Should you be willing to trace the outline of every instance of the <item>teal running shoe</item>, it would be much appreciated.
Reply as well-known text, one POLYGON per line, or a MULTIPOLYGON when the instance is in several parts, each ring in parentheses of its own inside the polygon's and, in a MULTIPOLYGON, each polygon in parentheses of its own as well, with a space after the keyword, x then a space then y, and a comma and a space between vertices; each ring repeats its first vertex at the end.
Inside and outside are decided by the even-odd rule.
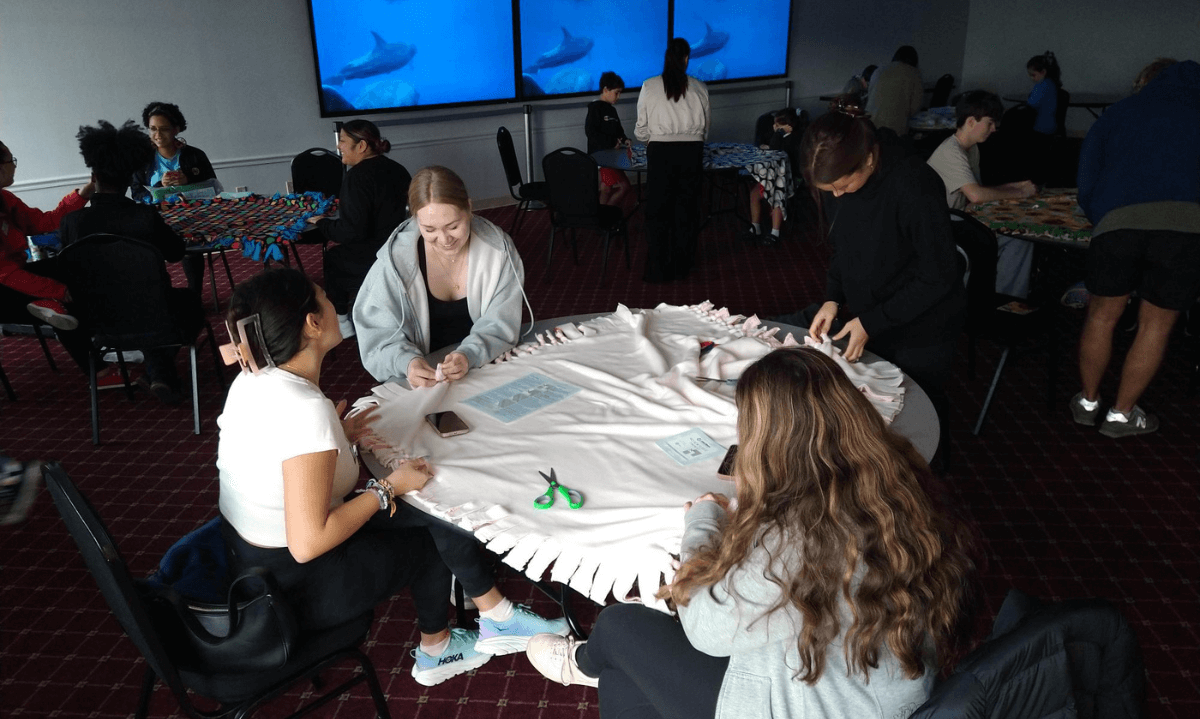
POLYGON ((409 653, 416 659, 411 674, 417 682, 425 686, 435 686, 453 677, 479 667, 486 663, 492 658, 492 654, 482 653, 476 650, 476 644, 479 638, 479 631, 456 628, 452 628, 449 647, 441 655, 431 656, 418 647, 409 653))
POLYGON ((526 605, 514 605, 513 616, 506 622, 497 622, 483 617, 479 619, 479 638, 474 647, 478 651, 494 655, 505 655, 525 651, 532 636, 546 633, 565 636, 570 632, 568 624, 564 618, 554 619, 545 619, 530 610, 526 605))

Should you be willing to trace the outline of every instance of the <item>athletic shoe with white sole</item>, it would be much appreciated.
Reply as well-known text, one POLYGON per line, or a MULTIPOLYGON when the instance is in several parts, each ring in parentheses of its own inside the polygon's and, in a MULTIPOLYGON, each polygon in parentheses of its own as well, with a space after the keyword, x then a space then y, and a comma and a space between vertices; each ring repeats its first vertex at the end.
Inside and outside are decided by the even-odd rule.
POLYGON ((1070 407, 1074 421, 1079 424, 1087 426, 1095 426, 1098 414, 1100 412, 1099 399, 1095 400, 1095 406, 1090 410, 1083 406, 1084 398, 1081 392, 1071 398, 1070 407))
POLYGON ((556 634, 539 634, 530 639, 526 651, 529 661, 542 675, 551 680, 569 686, 574 684, 597 687, 599 679, 585 674, 580 668, 576 659, 576 649, 587 642, 577 642, 573 636, 562 637, 556 634))
POLYGON ((563 618, 555 619, 545 619, 530 610, 527 606, 516 604, 511 619, 504 622, 496 622, 485 617, 479 619, 479 640, 475 646, 476 650, 495 655, 507 655, 525 650, 531 637, 540 634, 547 633, 564 636, 570 631, 567 621, 563 618))
POLYGON ((1100 426, 1100 433, 1111 438, 1118 438, 1153 433, 1159 428, 1159 419, 1154 415, 1145 413, 1140 407, 1135 405, 1127 415, 1111 408, 1100 426))
POLYGON ((0 525, 17 524, 25 519, 36 496, 42 477, 42 463, 37 461, 19 462, 14 460, 0 459, 0 525))
POLYGON ((27 304, 27 310, 35 317, 56 329, 67 331, 78 329, 79 324, 78 319, 71 315, 63 304, 55 300, 49 299, 39 299, 27 304))
POLYGON ((427 686, 435 686, 453 677, 479 667, 488 662, 493 655, 479 652, 475 648, 479 633, 474 630, 452 628, 449 646, 441 655, 431 656, 418 647, 409 653, 416 659, 412 671, 413 678, 420 684, 427 686))

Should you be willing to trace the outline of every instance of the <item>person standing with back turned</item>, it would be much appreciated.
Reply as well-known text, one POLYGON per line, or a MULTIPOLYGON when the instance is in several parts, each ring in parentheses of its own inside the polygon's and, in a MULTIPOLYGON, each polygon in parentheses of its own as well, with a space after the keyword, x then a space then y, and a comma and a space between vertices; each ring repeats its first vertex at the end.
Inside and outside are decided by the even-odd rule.
POLYGON ((647 143, 648 193, 646 214, 647 258, 643 279, 651 284, 686 278, 694 261, 698 228, 699 202, 703 160, 703 145, 710 123, 708 91, 704 83, 686 74, 691 49, 686 39, 674 38, 669 43, 665 56, 663 74, 644 81, 638 100, 635 137, 647 143))

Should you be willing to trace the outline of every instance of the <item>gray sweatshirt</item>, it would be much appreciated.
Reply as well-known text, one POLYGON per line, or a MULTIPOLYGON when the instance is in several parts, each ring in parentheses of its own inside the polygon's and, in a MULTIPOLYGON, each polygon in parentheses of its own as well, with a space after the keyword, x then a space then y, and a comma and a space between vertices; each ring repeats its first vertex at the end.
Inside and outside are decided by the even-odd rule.
MULTIPOLYGON (((841 605, 841 635, 828 649, 825 669, 819 681, 811 686, 793 677, 800 665, 797 644, 802 617, 792 604, 770 614, 764 614, 781 595, 781 589, 763 576, 768 560, 766 547, 758 545, 744 563, 711 588, 694 590, 688 606, 679 608, 680 620, 692 645, 708 655, 730 657, 716 709, 716 719, 840 719, 904 719, 925 701, 932 687, 934 674, 931 661, 923 678, 906 680, 894 655, 883 646, 878 668, 870 672, 869 681, 859 674, 849 676, 841 644, 852 620, 849 604, 841 605), (736 597, 730 594, 730 585, 736 590, 736 597)), ((727 518, 724 510, 713 501, 695 503, 686 515, 681 557, 685 562, 718 531, 727 518)))

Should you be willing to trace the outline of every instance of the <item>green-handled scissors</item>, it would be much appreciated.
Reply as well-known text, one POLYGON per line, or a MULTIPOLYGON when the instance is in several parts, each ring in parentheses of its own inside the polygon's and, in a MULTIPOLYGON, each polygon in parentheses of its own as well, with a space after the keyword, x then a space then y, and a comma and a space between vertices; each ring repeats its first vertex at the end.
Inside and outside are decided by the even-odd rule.
POLYGON ((534 499, 534 506, 538 509, 549 509, 554 503, 556 489, 567 499, 568 505, 571 509, 579 509, 583 503, 583 496, 577 491, 569 488, 558 483, 555 469, 552 468, 549 475, 539 471, 539 473, 550 485, 548 491, 534 499))

